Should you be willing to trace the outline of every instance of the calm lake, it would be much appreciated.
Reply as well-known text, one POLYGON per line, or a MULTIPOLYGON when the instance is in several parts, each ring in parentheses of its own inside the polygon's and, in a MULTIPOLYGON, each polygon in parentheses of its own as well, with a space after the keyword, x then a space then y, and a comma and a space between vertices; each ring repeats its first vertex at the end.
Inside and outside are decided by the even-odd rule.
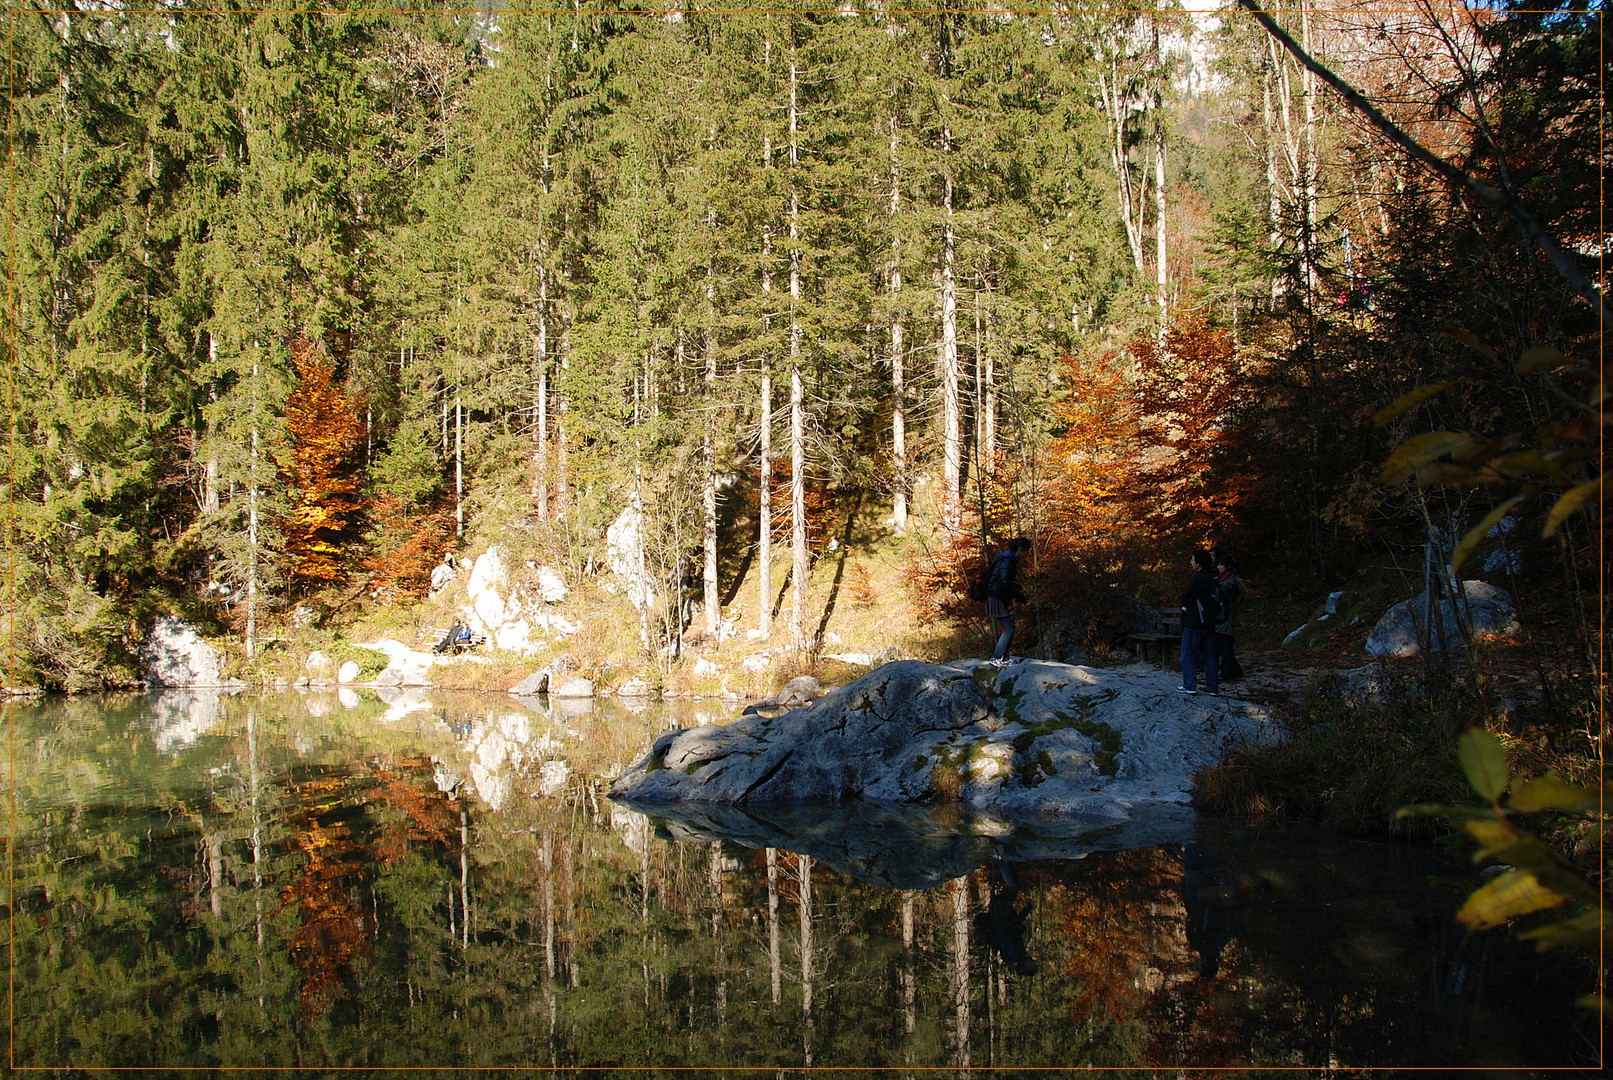
POLYGON ((666 728, 727 720, 735 713, 715 703, 656 703, 636 712, 604 700, 563 709, 544 700, 347 689, 301 694, 191 692, 31 701, 6 705, 12 814, 13 1060, 17 1067, 766 1067, 772 1075, 804 1067, 873 1066, 983 1070, 1027 1066, 1582 1067, 1596 1062, 1598 1023, 1571 1001, 1595 987, 1592 966, 1571 955, 1538 955, 1503 931, 1469 935, 1451 917, 1478 877, 1463 845, 1448 850, 1357 842, 1297 828, 1254 829, 1182 813, 1159 820, 1156 844, 1117 851, 1113 834, 1051 840, 943 811, 807 810, 647 815, 606 799, 609 780, 666 728))

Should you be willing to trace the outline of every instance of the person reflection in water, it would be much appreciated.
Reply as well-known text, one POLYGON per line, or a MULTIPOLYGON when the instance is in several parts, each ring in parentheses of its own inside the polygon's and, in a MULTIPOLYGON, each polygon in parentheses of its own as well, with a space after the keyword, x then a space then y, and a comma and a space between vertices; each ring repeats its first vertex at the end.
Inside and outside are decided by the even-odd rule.
POLYGON ((997 873, 987 910, 974 918, 974 927, 978 936, 1000 955, 1009 969, 1026 976, 1033 975, 1038 969, 1037 963, 1029 957, 1025 944, 1026 923, 1034 905, 1027 901, 1023 908, 1016 907, 1019 890, 1016 878, 1007 862, 999 856, 994 856, 993 863, 997 873))

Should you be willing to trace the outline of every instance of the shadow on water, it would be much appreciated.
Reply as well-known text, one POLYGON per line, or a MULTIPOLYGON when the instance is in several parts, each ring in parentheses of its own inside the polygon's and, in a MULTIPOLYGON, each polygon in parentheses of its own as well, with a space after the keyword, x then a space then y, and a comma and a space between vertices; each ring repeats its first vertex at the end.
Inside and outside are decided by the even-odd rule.
POLYGON ((711 703, 585 703, 341 687, 296 694, 189 692, 10 703, 13 889, 5 896, 15 955, 14 1063, 22 1067, 381 1068, 705 1069, 740 1064, 778 1073, 859 1066, 975 1072, 1031 1067, 1222 1069, 1254 1065, 1290 1069, 1432 1067, 1586 1069, 1597 1060, 1596 1022, 1571 1002, 1594 985, 1594 968, 1565 953, 1540 956, 1509 933, 1466 934, 1451 918, 1477 873, 1460 853, 1358 842, 1299 828, 1252 830, 1172 808, 1122 824, 1050 818, 1015 822, 938 807, 633 807, 604 798, 609 781, 668 727, 724 722, 737 710, 711 703))

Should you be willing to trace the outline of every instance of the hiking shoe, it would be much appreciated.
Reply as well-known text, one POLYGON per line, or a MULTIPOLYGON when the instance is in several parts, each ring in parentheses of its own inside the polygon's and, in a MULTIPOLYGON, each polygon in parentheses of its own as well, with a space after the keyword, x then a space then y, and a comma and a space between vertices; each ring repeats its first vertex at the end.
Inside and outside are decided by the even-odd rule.
POLYGON ((1180 686, 1176 688, 1176 692, 1188 695, 1194 695, 1198 693, 1198 690, 1180 686))

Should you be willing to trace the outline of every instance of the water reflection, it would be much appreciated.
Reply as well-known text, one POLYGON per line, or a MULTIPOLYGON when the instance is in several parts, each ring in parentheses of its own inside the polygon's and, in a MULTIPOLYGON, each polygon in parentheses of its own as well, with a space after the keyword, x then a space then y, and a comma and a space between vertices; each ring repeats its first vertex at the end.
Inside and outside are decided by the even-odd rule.
POLYGON ((194 744, 198 738, 218 722, 221 700, 242 692, 236 688, 198 688, 194 689, 169 689, 151 695, 148 724, 158 753, 174 754, 194 744))
POLYGON ((809 855, 838 872, 871 884, 897 889, 929 889, 987 865, 994 857, 1022 861, 1079 859, 1095 851, 1109 851, 1163 843, 1186 843, 1193 838, 1196 820, 1191 808, 1169 805, 1142 809, 1126 823, 1069 817, 1009 821, 984 813, 967 811, 954 806, 883 806, 858 802, 840 805, 743 807, 710 805, 627 804, 651 817, 661 838, 682 842, 725 841, 753 849, 781 847, 809 855))
POLYGON ((655 817, 602 798, 609 779, 667 725, 723 718, 714 706, 624 712, 603 701, 576 716, 543 701, 345 688, 305 695, 165 695, 12 704, 15 892, 6 896, 16 948, 15 1063, 28 1067, 704 1067, 741 1063, 774 1070, 858 1065, 973 1070, 1012 1066, 1453 1065, 1572 1065, 1594 1059, 1593 1025, 1569 1005, 1591 976, 1499 935, 1463 936, 1449 919, 1461 893, 1431 890, 1428 873, 1471 874, 1471 868, 1424 850, 1369 846, 1294 831, 1254 833, 1185 816, 1143 822, 1154 843, 1077 822, 1008 823, 929 810, 655 811, 655 817))

